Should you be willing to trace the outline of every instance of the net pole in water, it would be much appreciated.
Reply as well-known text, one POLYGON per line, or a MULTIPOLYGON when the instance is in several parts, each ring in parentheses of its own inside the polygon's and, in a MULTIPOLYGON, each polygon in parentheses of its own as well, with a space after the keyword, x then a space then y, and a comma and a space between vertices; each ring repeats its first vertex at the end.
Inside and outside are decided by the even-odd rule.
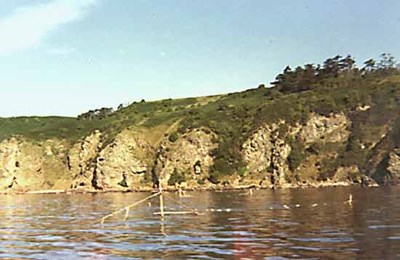
MULTIPOLYGON (((128 214, 130 209, 153 198, 158 196, 162 195, 161 191, 158 192, 148 197, 130 205, 120 209, 112 213, 107 215, 102 218, 101 217, 100 223, 103 225, 106 220, 111 217, 124 211, 128 214)), ((125 217, 127 218, 126 214, 125 217)))
POLYGON ((159 193, 160 193, 159 197, 160 211, 160 215, 162 220, 164 220, 164 206, 163 191, 162 186, 160 181, 159 193))

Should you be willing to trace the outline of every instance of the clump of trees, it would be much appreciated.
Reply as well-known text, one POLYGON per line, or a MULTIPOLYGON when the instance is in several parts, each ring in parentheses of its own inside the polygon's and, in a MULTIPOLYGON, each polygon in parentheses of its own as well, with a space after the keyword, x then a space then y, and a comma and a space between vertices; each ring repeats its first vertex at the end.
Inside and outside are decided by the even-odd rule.
POLYGON ((113 108, 107 108, 106 107, 99 109, 91 110, 78 116, 78 120, 88 120, 103 119, 107 117, 113 113, 113 108))
POLYGON ((286 67, 283 72, 277 76, 275 81, 271 83, 282 92, 287 93, 291 93, 315 89, 326 84, 328 80, 336 80, 337 85, 341 85, 346 86, 349 81, 356 79, 367 79, 395 75, 400 74, 399 67, 395 59, 391 54, 383 53, 380 57, 380 61, 377 63, 374 59, 370 59, 364 62, 362 68, 358 68, 356 65, 356 61, 349 55, 343 57, 339 55, 332 58, 328 58, 322 65, 307 64, 302 67, 298 66, 294 70, 289 66, 286 67))

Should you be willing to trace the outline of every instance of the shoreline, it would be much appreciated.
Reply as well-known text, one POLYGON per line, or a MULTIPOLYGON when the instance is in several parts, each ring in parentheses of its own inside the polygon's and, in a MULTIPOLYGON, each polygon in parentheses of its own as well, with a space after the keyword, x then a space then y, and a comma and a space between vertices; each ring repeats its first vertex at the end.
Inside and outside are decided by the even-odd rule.
MULTIPOLYGON (((220 192, 231 191, 250 190, 254 189, 259 190, 272 190, 295 189, 310 189, 314 188, 337 187, 343 187, 356 186, 369 188, 370 187, 382 187, 382 185, 374 184, 365 185, 360 183, 340 182, 319 182, 321 183, 305 184, 286 184, 279 186, 262 186, 254 184, 249 185, 233 186, 221 186, 216 185, 215 187, 180 187, 173 187, 163 188, 163 191, 168 192, 191 191, 213 191, 220 192)), ((113 193, 126 193, 157 192, 159 189, 151 188, 141 188, 137 189, 111 189, 107 190, 85 189, 67 189, 43 190, 21 191, 14 190, 4 191, 0 191, 0 195, 31 195, 38 194, 36 195, 49 194, 65 194, 69 195, 78 194, 90 194, 113 193)))

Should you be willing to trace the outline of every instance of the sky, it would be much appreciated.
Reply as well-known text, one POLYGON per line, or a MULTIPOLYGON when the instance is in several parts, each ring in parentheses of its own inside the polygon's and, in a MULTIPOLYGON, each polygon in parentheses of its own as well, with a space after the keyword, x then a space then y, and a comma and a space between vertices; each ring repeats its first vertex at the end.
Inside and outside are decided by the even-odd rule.
POLYGON ((262 83, 268 84, 288 65, 295 66, 307 63, 321 63, 330 56, 351 54, 362 67, 362 62, 370 58, 378 58, 381 53, 390 53, 400 59, 400 1, 392 0, 209 0, 0 0, 0 117, 43 115, 75 116, 91 109, 106 107, 114 107, 143 99, 148 100, 209 95, 239 91, 256 87, 262 83))

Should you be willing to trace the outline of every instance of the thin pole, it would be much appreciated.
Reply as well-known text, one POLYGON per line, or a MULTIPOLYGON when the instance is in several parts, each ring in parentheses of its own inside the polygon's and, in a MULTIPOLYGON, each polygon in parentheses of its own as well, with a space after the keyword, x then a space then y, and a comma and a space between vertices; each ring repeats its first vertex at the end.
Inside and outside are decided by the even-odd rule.
POLYGON ((163 191, 162 186, 160 181, 159 193, 160 193, 159 197, 160 211, 160 215, 162 220, 164 220, 164 204, 163 195, 163 191))

